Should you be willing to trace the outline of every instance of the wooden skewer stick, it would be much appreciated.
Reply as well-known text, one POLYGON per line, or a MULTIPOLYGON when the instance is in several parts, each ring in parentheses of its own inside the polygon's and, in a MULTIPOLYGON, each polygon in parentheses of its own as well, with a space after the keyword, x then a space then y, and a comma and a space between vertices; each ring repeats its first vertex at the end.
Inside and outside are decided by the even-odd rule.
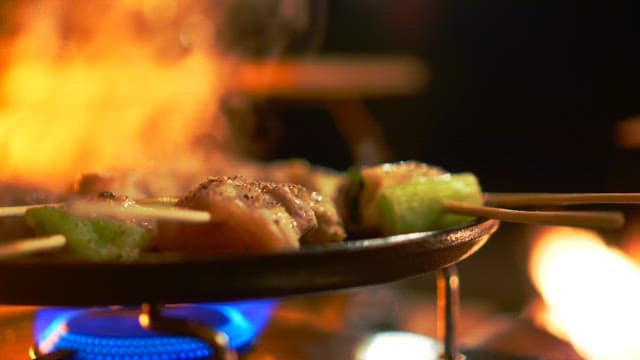
POLYGON ((23 216, 28 209, 33 208, 47 206, 53 206, 53 207, 62 205, 60 203, 51 203, 47 204, 38 204, 32 205, 16 206, 0 207, 0 217, 23 216))
POLYGON ((39 252, 56 250, 62 248, 66 245, 66 238, 62 235, 51 235, 51 236, 27 238, 0 243, 0 259, 2 259, 39 252))
POLYGON ((486 206, 472 205, 466 203, 453 201, 443 201, 444 209, 452 213, 496 219, 500 221, 528 224, 551 225, 586 227, 609 229, 618 229, 624 225, 624 217, 623 213, 615 211, 529 211, 506 209, 486 206))
POLYGON ((512 207, 541 206, 564 205, 595 204, 640 204, 640 193, 485 193, 484 198, 485 202, 495 206, 512 207))
MULTIPOLYGON (((624 217, 621 212, 607 211, 531 211, 515 210, 484 206, 475 206, 460 202, 446 201, 444 205, 446 210, 455 213, 496 219, 508 222, 535 224, 579 226, 614 229, 624 225, 624 217)), ((133 205, 126 207, 119 206, 106 202, 82 201, 71 204, 71 210, 76 213, 103 216, 136 217, 160 220, 169 220, 196 223, 204 223, 212 221, 209 212, 171 207, 177 199, 161 197, 141 199, 136 202, 148 206, 133 205)), ((486 193, 486 202, 493 204, 499 203, 514 206, 555 205, 609 203, 640 203, 640 193, 618 193, 562 194, 547 194, 525 193, 517 194, 495 193, 486 193)), ((60 203, 9 207, 0 207, 0 216, 12 216, 23 215, 26 210, 33 207, 48 206, 59 206, 60 203)))
POLYGON ((208 211, 203 211, 170 207, 148 207, 136 205, 132 205, 125 207, 120 206, 106 202, 92 201, 81 201, 79 202, 71 203, 69 207, 71 212, 83 215, 106 216, 111 216, 131 218, 142 218, 160 220, 168 220, 195 223, 205 223, 211 221, 211 217, 208 211))
POLYGON ((137 199, 134 201, 138 204, 146 206, 171 206, 175 205, 178 200, 178 198, 170 197, 150 197, 146 198, 137 199))
MULTIPOLYGON (((65 203, 45 203, 41 204, 37 204, 16 206, 12 206, 0 207, 0 217, 20 216, 24 216, 25 212, 31 208, 44 207, 56 207, 61 206, 65 203)), ((138 204, 146 206, 173 206, 178 200, 177 198, 169 197, 155 197, 151 198, 144 198, 134 201, 138 204)))

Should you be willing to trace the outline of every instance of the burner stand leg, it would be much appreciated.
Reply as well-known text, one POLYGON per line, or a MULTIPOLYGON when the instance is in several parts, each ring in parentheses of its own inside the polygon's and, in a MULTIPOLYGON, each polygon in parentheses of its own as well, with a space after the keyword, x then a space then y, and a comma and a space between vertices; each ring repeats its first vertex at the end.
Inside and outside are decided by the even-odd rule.
POLYGON ((444 348, 441 358, 444 360, 460 360, 465 358, 460 352, 457 345, 456 330, 458 320, 459 302, 459 280, 456 265, 451 266, 441 269, 437 273, 437 309, 438 313, 437 320, 437 328, 438 336, 442 343, 444 348))
POLYGON ((158 304, 144 303, 139 318, 139 322, 141 326, 149 330, 181 336, 187 336, 197 338, 208 344, 214 351, 211 360, 237 360, 237 354, 234 350, 229 348, 229 340, 226 334, 191 320, 165 317, 162 314, 162 306, 158 304))
POLYGON ((32 360, 72 360, 75 355, 74 351, 64 349, 55 351, 49 354, 41 355, 36 349, 35 345, 29 350, 29 358, 32 360))

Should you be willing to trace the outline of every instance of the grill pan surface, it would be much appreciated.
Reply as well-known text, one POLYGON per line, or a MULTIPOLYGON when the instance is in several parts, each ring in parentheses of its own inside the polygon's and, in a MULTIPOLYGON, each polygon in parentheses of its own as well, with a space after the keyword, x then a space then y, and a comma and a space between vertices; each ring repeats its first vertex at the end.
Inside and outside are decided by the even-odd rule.
POLYGON ((402 279, 432 271, 459 262, 479 249, 498 228, 499 220, 483 220, 464 227, 386 237, 347 241, 335 244, 311 246, 295 251, 255 256, 216 257, 211 255, 175 254, 148 254, 133 262, 91 262, 49 258, 24 258, 0 262, 0 304, 68 306, 131 305, 146 302, 164 303, 205 302, 277 297, 383 283, 402 279))

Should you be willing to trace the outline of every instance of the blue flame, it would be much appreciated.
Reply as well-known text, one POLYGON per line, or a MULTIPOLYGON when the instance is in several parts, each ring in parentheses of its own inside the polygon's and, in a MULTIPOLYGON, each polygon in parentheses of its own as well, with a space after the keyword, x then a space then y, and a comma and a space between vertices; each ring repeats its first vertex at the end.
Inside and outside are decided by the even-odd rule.
MULTIPOLYGON (((37 312, 34 323, 34 332, 36 340, 36 349, 43 354, 63 349, 74 350, 74 360, 94 359, 101 360, 192 360, 203 359, 212 356, 212 349, 200 339, 155 333, 142 328, 138 322, 139 308, 118 308, 91 308, 87 309, 69 308, 56 308, 44 309, 37 312)), ((241 353, 250 349, 258 335, 262 332, 276 304, 274 300, 258 300, 254 301, 210 304, 195 304, 164 307, 163 314, 168 317, 192 319, 224 333, 228 336, 230 342, 229 346, 241 353)))

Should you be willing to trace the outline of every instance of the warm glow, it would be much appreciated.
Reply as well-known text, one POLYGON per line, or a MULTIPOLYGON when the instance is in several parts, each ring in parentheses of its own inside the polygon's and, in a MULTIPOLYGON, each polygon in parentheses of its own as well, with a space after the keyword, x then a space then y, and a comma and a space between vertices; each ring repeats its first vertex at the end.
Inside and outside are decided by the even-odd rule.
POLYGON ((358 360, 384 360, 389 359, 420 360, 434 360, 441 359, 440 355, 442 351, 441 345, 435 340, 421 335, 411 333, 395 331, 388 331, 374 334, 357 347, 355 358, 358 360))
POLYGON ((16 34, 3 45, 0 82, 0 180, 24 182, 59 190, 67 188, 78 173, 147 166, 155 161, 178 160, 193 153, 194 141, 204 133, 222 138, 227 136, 227 129, 216 114, 220 90, 221 61, 213 46, 214 16, 204 17, 204 2, 165 0, 77 1, 44 0, 23 2, 16 12, 16 34))
POLYGON ((543 296, 548 312, 544 317, 548 321, 546 325, 571 341, 579 352, 588 359, 640 359, 640 342, 637 337, 640 332, 640 268, 621 251, 607 246, 598 234, 583 229, 554 227, 543 230, 537 238, 530 262, 530 272, 534 283, 543 296))

